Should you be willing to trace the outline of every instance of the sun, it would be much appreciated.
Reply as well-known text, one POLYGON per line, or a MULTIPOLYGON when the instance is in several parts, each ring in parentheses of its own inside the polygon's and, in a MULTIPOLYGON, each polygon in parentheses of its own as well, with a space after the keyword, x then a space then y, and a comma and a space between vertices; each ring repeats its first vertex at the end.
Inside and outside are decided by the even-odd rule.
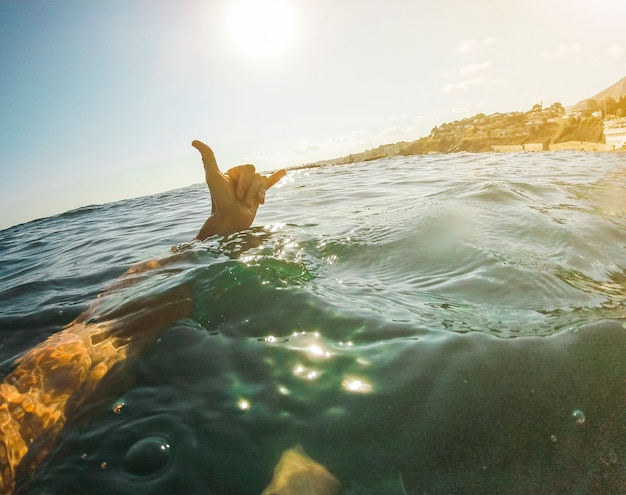
POLYGON ((273 58, 283 54, 291 47, 295 34, 295 16, 290 0, 230 0, 225 13, 225 25, 227 33, 237 50, 251 57, 262 59, 273 58))

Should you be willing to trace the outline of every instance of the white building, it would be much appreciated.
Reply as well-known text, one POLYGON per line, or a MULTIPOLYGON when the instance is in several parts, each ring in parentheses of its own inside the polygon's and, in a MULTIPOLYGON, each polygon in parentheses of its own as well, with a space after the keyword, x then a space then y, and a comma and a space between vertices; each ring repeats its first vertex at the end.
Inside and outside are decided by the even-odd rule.
POLYGON ((604 122, 604 132, 605 142, 607 146, 607 149, 611 150, 622 149, 626 144, 626 118, 621 118, 619 119, 609 120, 604 122))

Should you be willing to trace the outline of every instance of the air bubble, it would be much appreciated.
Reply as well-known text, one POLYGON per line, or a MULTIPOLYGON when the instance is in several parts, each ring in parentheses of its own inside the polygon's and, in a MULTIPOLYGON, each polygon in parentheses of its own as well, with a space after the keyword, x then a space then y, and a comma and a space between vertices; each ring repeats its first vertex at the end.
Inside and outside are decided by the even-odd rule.
POLYGON ((572 412, 572 417, 574 420, 576 424, 581 425, 585 423, 586 419, 584 412, 581 410, 577 409, 572 412))
POLYGON ((163 438, 156 436, 151 436, 140 440, 130 447, 123 459, 123 465, 126 471, 137 476, 144 476, 153 474, 159 471, 165 467, 169 461, 171 454, 171 449, 169 443, 163 438))

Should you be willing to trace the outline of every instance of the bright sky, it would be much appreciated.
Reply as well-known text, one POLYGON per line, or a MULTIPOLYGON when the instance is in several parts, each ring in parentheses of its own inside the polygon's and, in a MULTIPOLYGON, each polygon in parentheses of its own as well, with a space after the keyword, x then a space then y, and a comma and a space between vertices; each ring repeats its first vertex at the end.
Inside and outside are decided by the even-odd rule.
POLYGON ((419 139, 436 125, 479 113, 526 111, 536 102, 573 104, 608 87, 626 75, 626 2, 622 0, 440 0, 436 1, 374 0, 1 0, 0 11, 0 229, 81 206, 149 194, 203 181, 200 157, 189 143, 197 137, 212 146, 223 170, 240 163, 255 163, 262 171, 360 152, 380 144, 419 139))

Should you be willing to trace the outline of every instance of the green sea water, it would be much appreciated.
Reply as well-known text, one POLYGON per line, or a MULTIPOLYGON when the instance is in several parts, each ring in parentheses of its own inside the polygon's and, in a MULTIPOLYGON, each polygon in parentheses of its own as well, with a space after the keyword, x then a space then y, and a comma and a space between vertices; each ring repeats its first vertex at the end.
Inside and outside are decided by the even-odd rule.
POLYGON ((401 157, 351 165, 294 170, 269 193, 252 230, 171 253, 170 246, 192 239, 210 209, 209 195, 201 184, 148 197, 89 207, 0 231, 0 370, 6 376, 21 353, 64 328, 104 290, 103 319, 139 301, 147 312, 176 299, 191 301, 191 312, 150 337, 146 350, 121 364, 69 420, 47 460, 19 478, 19 493, 187 493, 250 494, 262 492, 282 451, 297 444, 340 479, 347 493, 395 494, 508 493, 619 493, 626 485, 626 334, 622 322, 626 314, 626 157, 622 154, 561 153, 465 154, 401 157), (117 281, 132 263, 163 258, 168 261, 133 284, 119 286, 117 281))

